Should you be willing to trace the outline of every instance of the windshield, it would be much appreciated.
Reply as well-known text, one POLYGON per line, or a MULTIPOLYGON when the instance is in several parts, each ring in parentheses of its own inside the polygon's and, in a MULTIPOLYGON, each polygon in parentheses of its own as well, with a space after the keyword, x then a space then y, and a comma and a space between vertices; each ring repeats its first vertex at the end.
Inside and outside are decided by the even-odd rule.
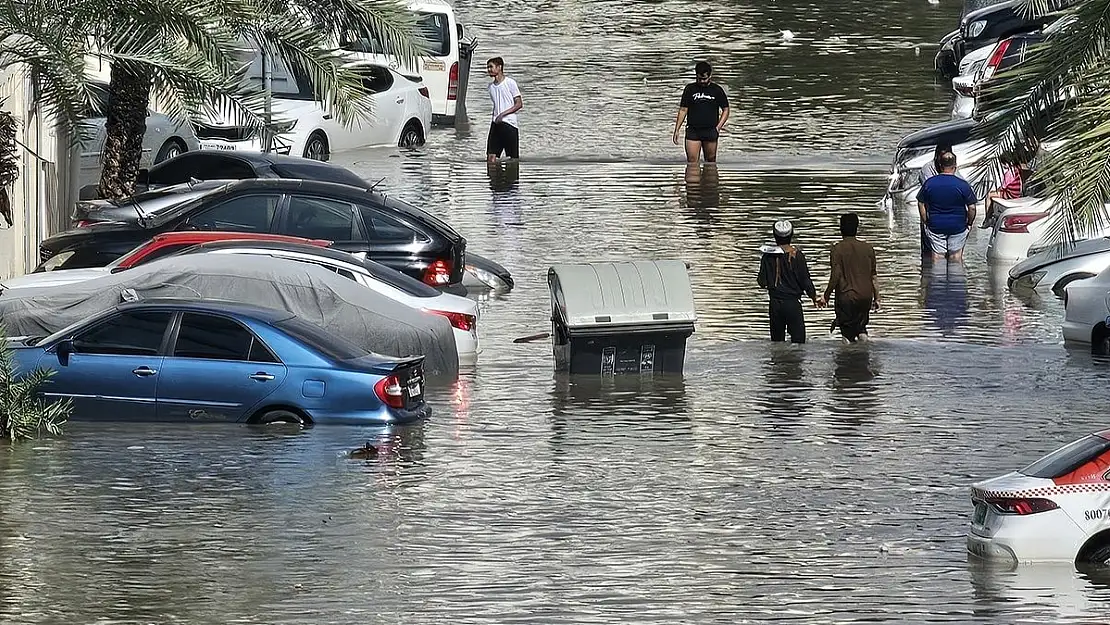
POLYGON ((1067 445, 1053 452, 1022 469, 1018 472, 1029 477, 1052 479, 1071 473, 1083 465, 1110 449, 1110 441, 1096 435, 1091 435, 1067 445))
MULTIPOLYGON (((419 41, 431 56, 449 56, 452 51, 452 39, 449 19, 447 13, 429 12, 417 12, 416 30, 419 36, 419 41)), ((357 33, 350 31, 341 43, 341 48, 345 50, 367 54, 386 55, 392 54, 389 46, 370 36, 361 36, 357 33)))
POLYGON ((368 185, 365 180, 353 173, 341 167, 316 165, 311 163, 275 163, 271 164, 271 169, 282 178, 314 180, 348 185, 366 189, 368 185))

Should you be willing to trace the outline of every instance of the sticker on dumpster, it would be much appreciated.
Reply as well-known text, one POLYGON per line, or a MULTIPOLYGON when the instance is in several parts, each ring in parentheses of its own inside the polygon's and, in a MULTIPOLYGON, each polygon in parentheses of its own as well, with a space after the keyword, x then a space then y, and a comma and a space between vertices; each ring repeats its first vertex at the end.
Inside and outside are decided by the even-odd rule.
POLYGON ((654 371, 654 365, 655 345, 641 345, 640 370, 641 373, 654 371))
POLYGON ((616 347, 608 347, 603 349, 601 360, 601 373, 604 375, 614 375, 615 371, 615 363, 616 347))

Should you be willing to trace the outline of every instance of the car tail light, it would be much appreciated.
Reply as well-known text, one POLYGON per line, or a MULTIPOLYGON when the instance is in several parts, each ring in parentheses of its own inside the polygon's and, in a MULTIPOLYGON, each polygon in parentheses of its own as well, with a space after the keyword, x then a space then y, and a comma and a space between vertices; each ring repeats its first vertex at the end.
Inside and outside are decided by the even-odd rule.
POLYGON ((1058 509, 1058 505, 1054 502, 1050 500, 1041 498, 993 498, 986 501, 995 507, 1004 514, 1023 515, 1029 515, 1058 509))
POLYGON ((464 331, 469 331, 474 328, 477 320, 475 316, 463 313, 436 310, 426 309, 427 312, 446 317, 454 328, 464 331))
POLYGON ((430 93, 428 88, 426 87, 420 87, 418 90, 421 95, 426 98, 430 99, 430 93))
POLYGON ((450 261, 440 259, 429 265, 424 274, 423 278, 423 282, 431 286, 441 286, 449 284, 453 267, 450 261))
POLYGON ((1047 217, 1049 213, 1045 212, 1040 213, 1020 214, 1011 215, 1003 217, 999 230, 1002 232, 1013 233, 1028 233, 1028 225, 1047 217))
POLYGON ((389 375, 375 383, 374 390, 376 395, 380 401, 389 407, 399 409, 404 408, 404 398, 399 379, 394 375, 389 375))
POLYGON ((448 101, 452 101, 457 100, 459 79, 459 66, 458 62, 454 62, 450 68, 449 77, 448 93, 447 97, 448 101))
POLYGON ((76 224, 76 228, 83 228, 91 226, 95 222, 90 220, 79 220, 76 224))
POLYGON ((1008 49, 1011 43, 1011 39, 1007 39, 1000 42, 986 64, 983 69, 982 81, 987 81, 992 77, 1000 64, 1008 49))

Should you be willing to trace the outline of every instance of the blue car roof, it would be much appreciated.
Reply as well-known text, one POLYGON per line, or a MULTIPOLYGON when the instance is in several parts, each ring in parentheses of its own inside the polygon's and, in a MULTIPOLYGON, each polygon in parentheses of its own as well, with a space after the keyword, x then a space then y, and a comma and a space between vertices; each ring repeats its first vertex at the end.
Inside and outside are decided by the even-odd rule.
POLYGON ((193 300, 174 298, 150 298, 134 302, 125 302, 116 306, 116 310, 123 311, 138 309, 160 307, 171 307, 176 309, 241 315, 267 323, 273 324, 290 319, 296 316, 291 312, 231 301, 209 300, 193 300))

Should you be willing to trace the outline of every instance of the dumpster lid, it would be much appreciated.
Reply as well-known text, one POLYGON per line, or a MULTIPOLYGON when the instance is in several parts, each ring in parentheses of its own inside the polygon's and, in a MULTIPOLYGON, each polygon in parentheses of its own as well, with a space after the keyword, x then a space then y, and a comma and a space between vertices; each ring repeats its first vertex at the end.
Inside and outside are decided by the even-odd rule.
POLYGON ((556 264, 549 269, 548 278, 554 309, 559 312, 569 328, 614 325, 672 325, 678 322, 692 325, 696 319, 695 307, 686 264, 678 259, 660 261, 604 262, 581 264, 556 264))

